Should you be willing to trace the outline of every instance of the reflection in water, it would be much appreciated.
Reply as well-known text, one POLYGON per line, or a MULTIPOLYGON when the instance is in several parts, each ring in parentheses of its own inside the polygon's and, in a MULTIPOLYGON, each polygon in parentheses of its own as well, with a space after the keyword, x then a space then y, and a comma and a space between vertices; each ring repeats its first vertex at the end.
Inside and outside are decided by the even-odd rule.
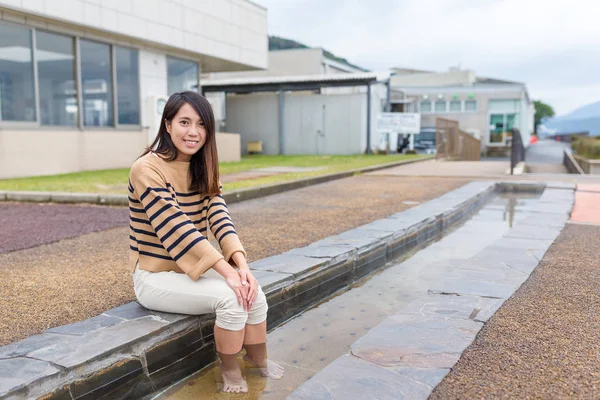
POLYGON ((508 215, 508 223, 510 228, 514 227, 513 226, 514 219, 515 209, 517 205, 517 199, 511 196, 508 200, 503 216, 505 221, 507 220, 507 213, 508 215))
POLYGON ((521 214, 539 199, 540 194, 536 193, 501 193, 493 202, 504 204, 503 217, 503 221, 508 221, 508 227, 511 228, 514 226, 516 214, 521 214))

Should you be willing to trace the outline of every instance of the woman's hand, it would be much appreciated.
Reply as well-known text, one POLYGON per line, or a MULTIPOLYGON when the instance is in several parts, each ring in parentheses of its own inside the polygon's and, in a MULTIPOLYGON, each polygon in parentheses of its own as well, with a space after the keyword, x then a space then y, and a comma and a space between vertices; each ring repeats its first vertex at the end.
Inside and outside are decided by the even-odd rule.
POLYGON ((236 295, 239 304, 243 307, 245 311, 249 311, 248 302, 248 292, 249 286, 247 281, 243 281, 237 271, 230 265, 225 261, 221 259, 213 267, 213 269, 223 276, 228 286, 233 290, 236 295))
POLYGON ((234 273, 229 275, 225 277, 226 282, 231 289, 235 292, 238 302, 244 309, 247 313, 250 309, 249 302, 249 286, 246 280, 245 282, 238 273, 234 271, 234 273))
POLYGON ((242 285, 245 281, 249 285, 247 301, 249 303, 247 304, 248 310, 250 310, 256 298, 258 290, 258 282, 252 274, 250 270, 246 268, 238 270, 242 283, 242 285))

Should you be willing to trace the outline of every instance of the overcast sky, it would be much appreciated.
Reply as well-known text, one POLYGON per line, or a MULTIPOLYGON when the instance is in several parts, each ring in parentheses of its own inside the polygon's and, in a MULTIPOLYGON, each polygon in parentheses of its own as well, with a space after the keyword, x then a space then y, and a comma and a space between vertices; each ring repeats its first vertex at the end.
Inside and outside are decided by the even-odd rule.
POLYGON ((394 66, 440 71, 456 66, 475 70, 477 75, 526 83, 531 97, 551 104, 559 116, 579 107, 600 100, 600 1, 594 0, 254 0, 268 9, 268 34, 293 39, 312 47, 322 47, 353 63, 371 70, 384 70, 394 66))

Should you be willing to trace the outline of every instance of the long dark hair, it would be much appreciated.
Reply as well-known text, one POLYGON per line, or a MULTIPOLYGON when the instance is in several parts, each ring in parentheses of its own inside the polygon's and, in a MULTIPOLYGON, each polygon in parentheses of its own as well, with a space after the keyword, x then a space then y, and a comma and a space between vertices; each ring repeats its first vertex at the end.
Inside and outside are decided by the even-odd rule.
POLYGON ((195 110, 203 122, 206 133, 206 140, 201 149, 191 157, 189 171, 191 182, 189 190, 207 194, 213 196, 220 193, 219 184, 219 177, 218 158, 216 142, 214 116, 211 105, 206 98, 193 91, 186 91, 172 94, 167 101, 163 111, 160 127, 157 136, 151 145, 146 148, 142 156, 152 151, 160 155, 169 162, 175 160, 178 154, 176 147, 173 143, 166 127, 167 120, 169 124, 182 106, 187 103, 195 110))

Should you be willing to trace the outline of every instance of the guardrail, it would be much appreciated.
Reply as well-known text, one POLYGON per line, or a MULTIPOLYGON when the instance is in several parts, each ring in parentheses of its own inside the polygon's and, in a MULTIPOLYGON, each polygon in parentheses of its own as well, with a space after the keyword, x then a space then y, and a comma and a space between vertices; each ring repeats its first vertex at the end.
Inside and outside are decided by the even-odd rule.
POLYGON ((441 118, 436 118, 436 158, 445 158, 453 160, 468 161, 479 161, 481 156, 481 141, 469 134, 461 130, 457 121, 441 118))

